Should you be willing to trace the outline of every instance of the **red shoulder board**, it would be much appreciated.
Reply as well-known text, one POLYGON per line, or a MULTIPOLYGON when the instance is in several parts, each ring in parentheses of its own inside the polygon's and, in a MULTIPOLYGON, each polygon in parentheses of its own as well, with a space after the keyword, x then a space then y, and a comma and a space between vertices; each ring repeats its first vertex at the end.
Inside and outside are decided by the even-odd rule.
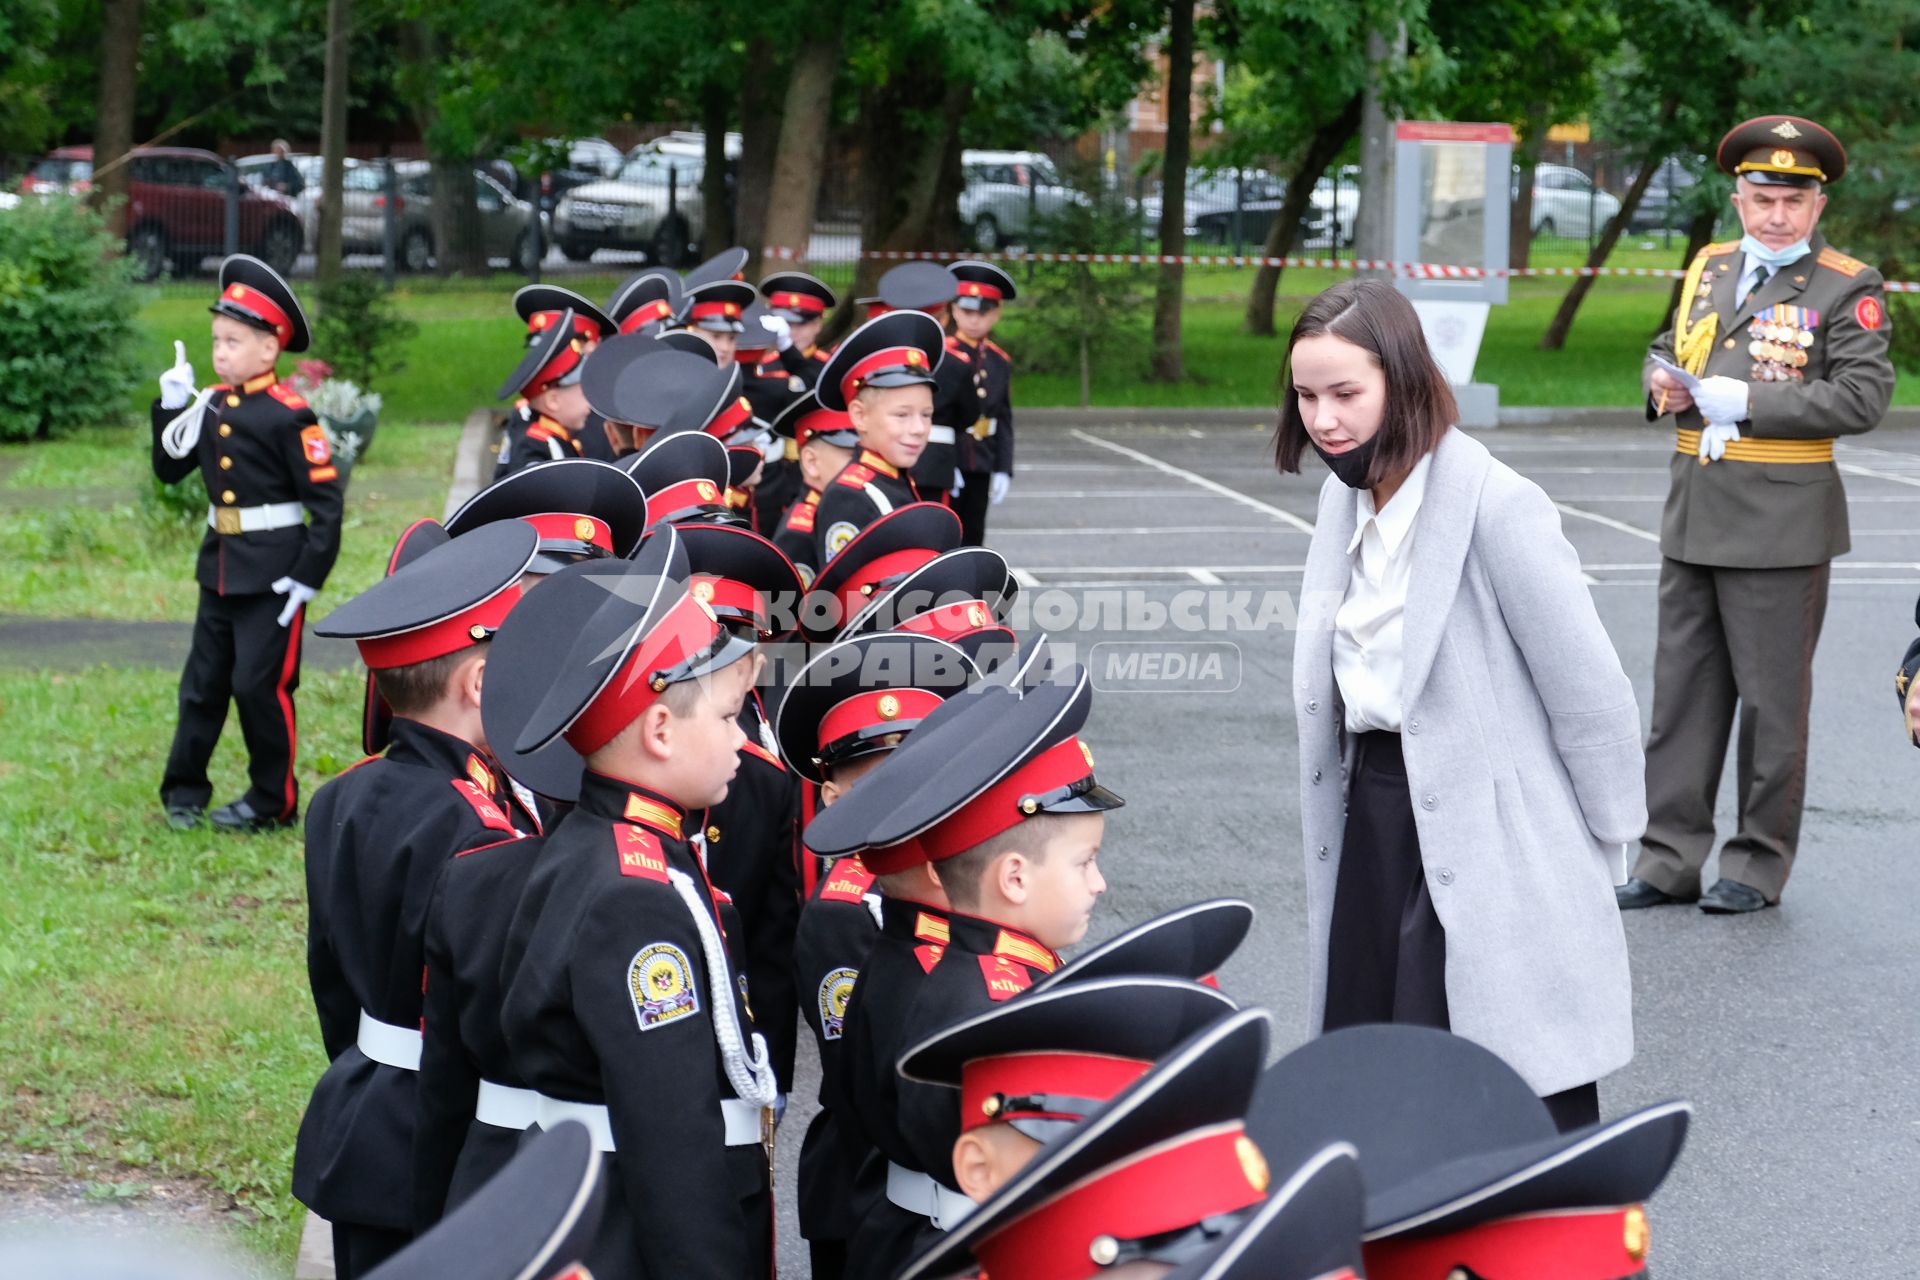
POLYGON ((1027 990, 1031 984, 1031 974, 1024 965, 1004 957, 983 955, 978 957, 988 995, 994 1001, 1004 1001, 1027 990))
POLYGON ((862 902, 877 878, 857 857, 838 859, 820 894, 821 900, 854 903, 862 902))
POLYGON ((862 489, 875 478, 875 472, 863 464, 857 463, 851 463, 838 474, 837 483, 850 488, 862 489))
POLYGON ((984 345, 990 350, 996 353, 1003 359, 1011 363, 1011 357, 1007 351, 989 338, 984 341, 984 345))
POLYGON ((957 335, 948 335, 945 339, 945 346, 948 351, 958 354, 966 354, 966 348, 957 335))
POLYGON ((304 398, 285 384, 276 382, 268 388, 269 394, 278 401, 290 409, 298 410, 308 408, 308 403, 304 398))
POLYGON ((782 773, 786 773, 786 766, 778 757, 769 752, 762 746, 749 739, 741 748, 742 753, 751 755, 765 762, 782 773))
POLYGON ((944 952, 944 946, 940 944, 924 944, 914 948, 914 955, 919 962, 924 972, 930 974, 939 962, 944 952))
POLYGON ((710 885, 711 896, 717 905, 734 906, 734 900, 731 895, 717 885, 710 885))
POLYGON ((537 425, 529 426, 527 434, 530 438, 544 442, 553 438, 553 434, 544 427, 537 425))
POLYGON ((452 785, 467 801, 486 827, 511 833, 515 830, 510 820, 491 797, 466 777, 450 780, 452 785))
POLYGON ((803 501, 797 503, 786 519, 785 528, 799 532, 810 532, 814 531, 817 506, 803 501))
POLYGON ((669 879, 666 858, 658 839, 651 831, 625 822, 612 823, 618 858, 619 871, 624 876, 644 878, 666 884, 669 879))

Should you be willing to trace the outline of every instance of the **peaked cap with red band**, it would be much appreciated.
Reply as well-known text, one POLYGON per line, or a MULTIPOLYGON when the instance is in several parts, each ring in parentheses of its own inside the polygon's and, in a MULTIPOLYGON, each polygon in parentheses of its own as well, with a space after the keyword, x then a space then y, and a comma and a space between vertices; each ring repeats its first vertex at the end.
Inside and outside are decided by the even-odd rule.
POLYGON ((574 559, 631 555, 647 527, 647 504, 639 483, 621 467, 593 459, 571 457, 514 472, 475 494, 447 520, 447 532, 456 536, 501 519, 522 519, 531 523, 539 534, 541 558, 534 571, 547 573, 574 559))
POLYGON ((744 328, 743 316, 758 298, 754 286, 738 280, 724 279, 689 287, 683 300, 681 316, 686 325, 721 332, 742 333, 744 328))
POLYGON ((621 461, 646 494, 651 528, 690 521, 738 521, 737 515, 727 506, 725 494, 731 480, 731 464, 726 445, 702 431, 656 434, 641 452, 621 461))
MULTIPOLYGON (((1358 1152, 1349 1144, 1334 1143, 1314 1154, 1301 1166, 1282 1177, 1284 1165, 1273 1165, 1276 1185, 1265 1202, 1222 1245, 1170 1271, 1164 1280, 1357 1280, 1363 1273, 1361 1237, 1365 1192, 1358 1152)), ((1551 1274, 1551 1269, 1528 1275, 1551 1274)))
POLYGON ((915 568, 878 594, 845 624, 842 634, 850 636, 881 630, 898 630, 931 635, 959 645, 977 657, 988 643, 1010 649, 1017 641, 1013 631, 1002 622, 1017 590, 1003 555, 989 547, 956 547, 915 568))
POLYGON ((834 639, 851 619, 867 610, 873 599, 882 594, 908 574, 942 554, 958 548, 963 533, 957 516, 951 509, 936 503, 913 503, 898 508, 861 529, 819 572, 812 585, 812 598, 800 621, 807 638, 817 643, 834 639))
POLYGON ((734 246, 720 251, 689 270, 682 277, 685 289, 690 292, 699 286, 720 281, 741 281, 750 256, 745 248, 734 246))
POLYGON ((600 345, 587 359, 581 384, 589 405, 607 421, 651 428, 663 434, 705 430, 717 412, 726 405, 735 375, 715 365, 711 347, 694 334, 666 335, 656 338, 630 334, 617 336, 600 345), (699 350, 682 350, 673 340, 676 335, 696 344, 699 350))
MULTIPOLYGON (((439 522, 431 519, 416 520, 402 532, 390 554, 384 574, 389 576, 449 540, 450 534, 439 522)), ((392 710, 380 694, 373 670, 368 668, 363 706, 363 749, 368 756, 383 753, 390 742, 392 710)))
POLYGON ((578 381, 591 344, 577 329, 570 310, 565 312, 549 327, 531 335, 522 360, 503 384, 497 397, 502 400, 521 395, 530 400, 554 386, 578 381))
POLYGON ((653 332, 670 322, 683 301, 684 291, 680 276, 670 268, 656 267, 642 272, 625 282, 610 299, 607 311, 621 335, 653 332))
POLYGON ((481 528, 427 552, 337 608, 314 628, 316 635, 354 639, 368 667, 376 670, 410 666, 450 654, 491 638, 519 598, 519 578, 533 561, 538 541, 535 530, 523 521, 506 520, 481 528))
POLYGON ((959 281, 951 270, 936 261, 916 260, 901 263, 885 272, 876 283, 876 292, 880 301, 893 310, 913 310, 928 311, 955 300, 959 290, 959 281))
POLYGON ((617 327, 613 319, 595 304, 576 292, 556 285, 542 283, 524 286, 515 293, 513 300, 516 313, 526 324, 530 338, 551 328, 570 312, 574 332, 591 342, 598 342, 615 335, 617 327))
POLYGON ((951 264, 950 270, 959 282, 954 305, 958 308, 977 311, 986 310, 1017 297, 1017 290, 1012 277, 1005 271, 991 263, 974 260, 965 260, 951 264))
POLYGON ((1082 951, 1073 960, 1035 982, 1034 991, 1068 983, 1124 977, 1159 976, 1210 982, 1247 937, 1254 919, 1252 904, 1236 898, 1215 898, 1183 906, 1129 928, 1082 951))
POLYGON ((795 774, 813 783, 825 783, 828 770, 849 761, 893 749, 938 705, 979 678, 976 666, 961 649, 933 637, 881 632, 837 643, 818 652, 791 680, 773 720, 782 756, 795 774))
POLYGON ((767 275, 760 282, 760 291, 769 307, 784 314, 791 321, 800 322, 819 318, 836 304, 836 295, 825 283, 806 273, 797 271, 783 271, 767 275))
POLYGON ((299 353, 308 349, 311 337, 308 322, 290 286, 270 265, 248 254, 234 254, 223 260, 219 274, 220 295, 210 309, 214 314, 222 315, 275 335, 283 353, 299 353))
POLYGON ((854 430, 850 414, 845 410, 830 410, 821 405, 814 391, 810 390, 792 400, 779 412, 770 425, 777 435, 803 445, 810 439, 819 438, 826 443, 851 450, 859 447, 857 434, 854 430))
POLYGON ((937 321, 918 310, 890 311, 861 325, 838 346, 822 370, 814 391, 823 408, 844 411, 858 392, 868 387, 889 388, 916 385, 934 385, 934 372, 945 353, 945 335, 937 321))
POLYGON ((742 526, 692 522, 679 528, 689 562, 691 592, 709 605, 723 622, 749 626, 769 638, 775 633, 777 616, 790 618, 798 608, 803 586, 793 562, 770 541, 742 526))
POLYGON ((1265 1054, 1271 1017, 1261 1009, 1227 1014, 1184 1042, 1100 1109, 1043 1147, 1018 1173, 899 1273, 899 1280, 935 1280, 976 1263, 994 1280, 1091 1280, 1108 1268, 1129 1261, 1182 1263, 1222 1243, 1266 1196, 1270 1183, 1266 1160, 1245 1133, 1243 1119, 1265 1054))

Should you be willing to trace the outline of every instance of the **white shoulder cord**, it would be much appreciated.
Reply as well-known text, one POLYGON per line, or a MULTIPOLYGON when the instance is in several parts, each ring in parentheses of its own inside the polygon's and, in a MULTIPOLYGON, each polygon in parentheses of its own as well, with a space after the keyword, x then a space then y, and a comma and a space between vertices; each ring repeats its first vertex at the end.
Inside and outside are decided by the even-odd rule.
POLYGON ((750 1049, 743 1039, 736 1015, 729 962, 716 924, 692 878, 680 870, 668 868, 669 879, 691 913, 700 934, 709 977, 709 993, 713 1011, 713 1022, 722 1060, 731 1087, 741 1100, 756 1107, 773 1107, 779 1089, 763 1037, 757 1031, 751 1034, 750 1049))
POLYGON ((176 460, 188 457, 196 448, 200 433, 204 407, 214 389, 210 387, 198 392, 195 397, 162 431, 162 447, 168 455, 176 460))

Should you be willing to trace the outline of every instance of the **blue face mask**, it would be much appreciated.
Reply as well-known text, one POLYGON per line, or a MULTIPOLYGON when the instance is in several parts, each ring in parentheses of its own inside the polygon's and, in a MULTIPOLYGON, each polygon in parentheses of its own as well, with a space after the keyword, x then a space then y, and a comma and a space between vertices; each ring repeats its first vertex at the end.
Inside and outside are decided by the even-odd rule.
POLYGON ((1780 249, 1770 248, 1750 234, 1742 236, 1741 247, 1750 265, 1754 263, 1762 264, 1775 271, 1796 261, 1810 252, 1810 242, 1804 238, 1780 249))

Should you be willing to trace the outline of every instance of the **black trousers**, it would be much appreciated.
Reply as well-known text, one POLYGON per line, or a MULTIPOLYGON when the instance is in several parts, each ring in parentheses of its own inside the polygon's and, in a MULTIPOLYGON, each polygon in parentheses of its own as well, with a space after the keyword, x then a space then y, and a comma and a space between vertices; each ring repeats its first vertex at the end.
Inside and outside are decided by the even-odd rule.
POLYGON ((273 592, 223 596, 202 587, 188 655, 179 685, 179 716, 160 791, 163 803, 205 809, 213 796, 207 768, 226 721, 229 701, 235 706, 248 753, 250 785, 244 797, 257 814, 291 818, 298 806, 294 771, 296 736, 294 693, 298 686, 304 608, 283 629, 276 620, 287 599, 273 592))
POLYGON ((331 1225, 336 1280, 356 1280, 384 1262, 407 1245, 412 1238, 408 1232, 386 1228, 335 1223, 331 1225))
POLYGON ((960 517, 963 531, 962 545, 984 545, 988 509, 990 504, 991 472, 964 472, 966 487, 950 496, 950 504, 960 517))
MULTIPOLYGON (((1450 1029, 1445 980, 1446 938, 1428 890, 1399 735, 1388 731, 1359 734, 1350 785, 1343 849, 1336 882, 1328 957, 1324 1030, 1370 1023, 1401 1023, 1450 1029)), ((1598 1121, 1597 1084, 1589 1083, 1542 1099, 1562 1132, 1598 1121)))

